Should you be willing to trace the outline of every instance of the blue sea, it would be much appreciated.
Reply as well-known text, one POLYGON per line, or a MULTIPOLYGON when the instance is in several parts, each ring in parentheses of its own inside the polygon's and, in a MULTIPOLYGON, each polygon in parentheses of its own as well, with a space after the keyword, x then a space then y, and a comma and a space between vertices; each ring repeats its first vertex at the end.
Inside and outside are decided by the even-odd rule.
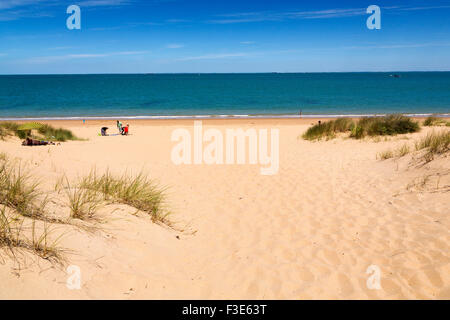
POLYGON ((101 117, 147 117, 205 115, 298 115, 301 111, 304 116, 313 115, 356 115, 394 113, 425 114, 450 112, 450 72, 406 72, 402 73, 287 73, 233 74, 122 74, 88 75, 10 75, 0 76, 0 118, 78 118, 101 117))

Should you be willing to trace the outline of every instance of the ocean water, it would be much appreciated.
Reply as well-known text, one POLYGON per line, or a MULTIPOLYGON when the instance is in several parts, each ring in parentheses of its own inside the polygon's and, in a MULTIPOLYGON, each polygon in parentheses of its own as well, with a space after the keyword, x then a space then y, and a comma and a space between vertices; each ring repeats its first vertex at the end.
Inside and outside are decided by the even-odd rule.
POLYGON ((164 116, 211 115, 298 115, 301 109, 303 115, 327 115, 401 113, 420 114, 450 112, 450 72, 410 72, 397 74, 401 77, 393 77, 391 73, 295 73, 283 74, 279 73, 255 74, 136 74, 120 75, 116 74, 104 75, 20 75, 0 76, 0 118, 68 117, 164 116))

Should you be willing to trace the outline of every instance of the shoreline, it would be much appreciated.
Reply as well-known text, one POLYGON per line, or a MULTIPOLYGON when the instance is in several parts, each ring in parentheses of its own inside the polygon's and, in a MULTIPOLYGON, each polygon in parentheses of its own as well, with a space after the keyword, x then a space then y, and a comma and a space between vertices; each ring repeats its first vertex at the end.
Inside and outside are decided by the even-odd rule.
MULTIPOLYGON (((123 120, 194 120, 199 119, 214 120, 253 119, 333 119, 344 117, 347 118, 375 117, 389 115, 385 113, 375 114, 310 114, 300 115, 296 114, 276 115, 214 115, 181 115, 167 116, 163 115, 153 116, 91 116, 83 117, 79 116, 67 117, 0 117, 0 121, 65 121, 88 120, 114 120, 118 119, 123 120)), ((402 114, 405 116, 415 118, 425 118, 431 116, 442 118, 450 118, 450 113, 443 113, 439 114, 429 113, 419 113, 415 114, 402 114)))

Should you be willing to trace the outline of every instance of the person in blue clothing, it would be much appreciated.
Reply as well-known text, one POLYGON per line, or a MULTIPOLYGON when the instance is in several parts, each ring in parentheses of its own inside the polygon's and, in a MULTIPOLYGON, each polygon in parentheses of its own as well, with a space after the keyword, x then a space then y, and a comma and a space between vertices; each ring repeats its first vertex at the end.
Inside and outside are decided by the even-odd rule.
POLYGON ((123 128, 122 124, 118 119, 117 121, 117 127, 119 131, 120 134, 123 134, 123 128))

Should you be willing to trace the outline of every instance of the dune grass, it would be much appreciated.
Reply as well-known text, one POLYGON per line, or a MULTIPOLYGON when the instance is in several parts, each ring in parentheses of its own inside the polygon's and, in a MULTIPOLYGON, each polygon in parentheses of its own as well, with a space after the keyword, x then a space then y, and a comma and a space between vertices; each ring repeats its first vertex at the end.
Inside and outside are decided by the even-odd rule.
POLYGON ((46 222, 61 224, 68 224, 66 220, 54 217, 49 217, 46 212, 46 207, 50 198, 39 189, 40 184, 20 162, 15 162, 11 160, 4 154, 0 154, 0 204, 7 206, 22 216, 46 222))
POLYGON ((98 175, 95 170, 81 180, 79 188, 96 191, 103 195, 104 200, 126 204, 146 213, 151 217, 152 221, 169 224, 167 218, 168 214, 164 208, 164 190, 160 189, 147 175, 142 172, 135 176, 131 176, 127 174, 120 176, 114 176, 108 171, 102 175, 98 175))
POLYGON ((0 209, 0 247, 9 247, 7 248, 20 247, 21 245, 20 234, 21 232, 23 220, 16 219, 7 215, 6 210, 7 207, 4 204, 0 209))
POLYGON ((319 140, 323 138, 331 139, 335 137, 336 133, 345 132, 350 131, 354 125, 353 121, 349 118, 337 118, 339 119, 328 121, 323 123, 317 124, 311 127, 304 133, 302 137, 306 140, 319 140))
POLYGON ((44 230, 39 234, 36 230, 36 221, 32 219, 31 226, 31 240, 25 236, 24 219, 7 213, 7 207, 3 205, 0 209, 0 248, 6 248, 11 255, 16 259, 16 249, 25 249, 44 259, 60 264, 64 260, 62 254, 62 250, 58 245, 62 235, 52 240, 50 238, 53 231, 44 222, 44 230))
POLYGON ((374 137, 410 133, 419 131, 420 129, 419 123, 414 121, 410 118, 402 115, 398 115, 394 114, 381 117, 364 117, 355 122, 348 118, 341 118, 314 125, 305 132, 302 137, 306 140, 319 140, 323 138, 331 139, 335 137, 337 132, 350 132, 350 137, 356 139, 361 139, 367 136, 374 137))
POLYGON ((407 144, 403 144, 402 146, 394 150, 389 149, 384 151, 377 154, 377 159, 384 160, 385 160, 396 157, 402 157, 410 153, 411 151, 411 149, 409 145, 407 144))
POLYGON ((447 121, 443 119, 439 118, 435 116, 430 116, 426 118, 423 123, 423 126, 445 126, 445 125, 449 126, 450 124, 450 122, 447 121))
POLYGON ((41 209, 43 206, 42 202, 38 207, 35 203, 40 195, 38 188, 39 183, 31 177, 31 175, 19 164, 14 164, 5 157, 0 160, 0 203, 14 209, 21 215, 30 217, 41 214, 41 209))
POLYGON ((408 144, 405 144, 403 145, 399 148, 396 150, 396 156, 398 157, 402 157, 410 153, 410 148, 408 144))
POLYGON ((378 158, 382 160, 386 160, 394 157, 394 152, 391 150, 387 150, 382 152, 381 151, 378 155, 378 158))
POLYGON ((364 117, 360 119, 352 129, 351 137, 356 139, 360 139, 368 136, 372 137, 377 136, 381 136, 403 134, 417 132, 421 129, 420 128, 419 123, 414 121, 410 118, 402 115, 398 115, 394 114, 381 117, 364 117))
POLYGON ((70 214, 71 218, 83 220, 92 219, 95 215, 97 211, 100 207, 102 203, 102 199, 98 194, 97 190, 85 188, 72 187, 66 178, 66 183, 64 187, 68 198, 68 206, 70 209, 70 214))
POLYGON ((62 142, 70 140, 80 140, 69 130, 61 128, 55 128, 47 124, 33 123, 32 122, 23 124, 21 125, 17 123, 13 122, 2 122, 0 125, 0 138, 4 139, 7 135, 15 135, 21 139, 25 139, 28 134, 35 133, 32 137, 40 139, 44 139, 50 141, 57 141, 62 142), (21 128, 27 127, 27 126, 31 129, 27 130, 21 130, 21 128))
POLYGON ((416 151, 422 150, 426 150, 426 153, 424 154, 424 158, 426 162, 432 161, 436 155, 439 155, 447 153, 450 151, 450 131, 446 130, 443 130, 438 132, 434 131, 428 134, 420 140, 416 142, 415 147, 416 151))
MULTIPOLYGON (((429 162, 433 160, 436 155, 440 155, 445 154, 450 152, 450 131, 448 130, 437 131, 433 131, 427 134, 426 136, 415 142, 415 151, 426 151, 420 158, 426 162, 429 162)), ((405 144, 393 152, 392 150, 387 150, 378 154, 377 158, 384 160, 395 157, 402 157, 408 154, 412 151, 408 144, 405 144)))
POLYGON ((44 259, 61 263, 64 259, 62 255, 62 250, 59 246, 59 242, 63 235, 62 234, 52 240, 50 239, 53 231, 46 222, 44 224, 43 231, 39 235, 36 233, 35 220, 32 220, 32 235, 31 240, 27 246, 27 248, 31 250, 39 256, 44 259))
POLYGON ((71 131, 66 129, 60 128, 55 128, 49 125, 45 124, 45 125, 38 129, 38 132, 43 135, 43 136, 46 140, 53 141, 57 141, 62 142, 70 140, 79 140, 71 131))

